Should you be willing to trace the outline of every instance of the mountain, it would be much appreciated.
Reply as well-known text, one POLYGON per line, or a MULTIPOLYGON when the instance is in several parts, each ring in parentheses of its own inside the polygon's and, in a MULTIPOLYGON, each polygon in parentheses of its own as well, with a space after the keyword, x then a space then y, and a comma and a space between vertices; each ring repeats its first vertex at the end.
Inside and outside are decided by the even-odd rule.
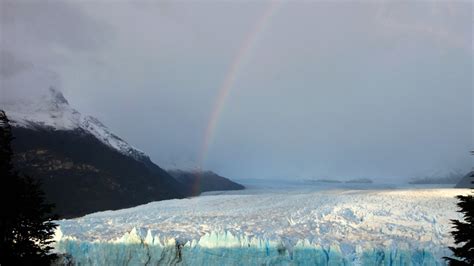
POLYGON ((351 183, 368 184, 372 184, 373 182, 374 181, 368 178, 356 178, 358 179, 353 179, 345 181, 345 183, 351 183))
POLYGON ((192 195, 197 195, 203 192, 209 191, 232 190, 240 190, 245 189, 245 187, 228 179, 217 174, 211 171, 205 171, 193 170, 189 171, 177 170, 168 170, 168 173, 176 179, 183 184, 187 194, 192 195))
POLYGON ((198 175, 194 173, 179 171, 172 172, 176 179, 151 161, 147 155, 116 135, 96 118, 82 114, 71 106, 59 89, 62 86, 53 72, 30 65, 26 70, 6 75, 1 71, 0 109, 5 111, 10 121, 14 138, 12 145, 14 153, 14 164, 18 171, 41 181, 48 200, 56 205, 56 212, 63 218, 75 217, 98 211, 131 207, 153 201, 184 197, 205 191, 218 190, 243 189, 242 186, 211 172, 204 172, 198 175))
POLYGON ((126 208, 153 201, 175 198, 180 198, 185 196, 182 185, 153 163, 146 157, 140 160, 124 154, 103 143, 93 135, 83 129, 67 130, 54 130, 47 128, 28 128, 14 126, 13 131, 14 139, 13 144, 15 166, 20 172, 38 179, 43 183, 43 187, 49 200, 56 204, 58 214, 64 217, 72 217, 103 210, 126 208))
POLYGON ((462 179, 464 175, 462 172, 458 171, 453 171, 448 174, 435 176, 419 178, 415 178, 408 182, 410 184, 457 184, 462 179))
POLYGON ((14 163, 18 171, 41 181, 48 200, 56 204, 56 212, 62 217, 74 217, 97 211, 130 207, 153 201, 183 197, 187 195, 183 185, 150 160, 146 154, 130 145, 112 132, 96 118, 84 115, 72 108, 59 90, 55 80, 39 70, 34 69, 26 73, 21 73, 13 77, 2 77, 2 94, 0 98, 0 109, 4 110, 11 122, 14 139, 12 146, 14 153, 14 163), (29 90, 32 95, 28 95, 29 90))
POLYGON ((474 171, 471 171, 471 172, 467 174, 457 183, 455 187, 458 188, 474 188, 474 171))

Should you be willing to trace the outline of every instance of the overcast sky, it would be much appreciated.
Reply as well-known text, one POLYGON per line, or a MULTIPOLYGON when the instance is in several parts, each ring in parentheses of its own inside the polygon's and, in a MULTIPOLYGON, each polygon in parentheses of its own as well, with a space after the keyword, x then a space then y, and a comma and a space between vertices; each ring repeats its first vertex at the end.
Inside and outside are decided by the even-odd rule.
POLYGON ((166 168, 186 168, 199 165, 233 178, 336 178, 359 177, 382 178, 408 178, 458 170, 467 171, 473 164, 468 152, 473 146, 473 21, 471 1, 394 1, 390 2, 294 1, 283 2, 245 1, 9 1, 1 0, 1 47, 2 73, 11 75, 31 64, 55 72, 61 81, 62 90, 72 106, 83 113, 97 117, 114 132, 149 155, 157 164, 166 168), (206 133, 221 87, 237 62, 238 66, 226 100, 222 102, 209 145, 205 145, 206 133))

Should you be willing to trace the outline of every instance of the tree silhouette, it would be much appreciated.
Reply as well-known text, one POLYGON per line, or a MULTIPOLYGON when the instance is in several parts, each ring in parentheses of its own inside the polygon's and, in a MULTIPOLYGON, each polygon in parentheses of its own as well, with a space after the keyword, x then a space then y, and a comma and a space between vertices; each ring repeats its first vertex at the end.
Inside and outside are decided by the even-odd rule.
POLYGON ((38 182, 35 182, 32 178, 18 174, 13 168, 12 159, 13 153, 11 147, 11 143, 13 139, 11 127, 8 119, 4 111, 0 110, 0 220, 0 265, 49 265, 57 256, 51 252, 52 247, 48 246, 53 242, 52 239, 56 225, 52 221, 57 217, 51 214, 54 205, 45 203, 45 197, 38 182))
MULTIPOLYGON (((450 233, 453 235, 455 241, 456 247, 450 247, 454 255, 458 258, 454 258, 444 257, 449 263, 451 265, 474 265, 474 198, 472 195, 464 196, 460 195, 456 197, 460 201, 456 204, 460 208, 459 212, 463 213, 464 221, 456 220, 452 220, 455 230, 450 233)), ((470 152, 474 155, 474 151, 470 152)))

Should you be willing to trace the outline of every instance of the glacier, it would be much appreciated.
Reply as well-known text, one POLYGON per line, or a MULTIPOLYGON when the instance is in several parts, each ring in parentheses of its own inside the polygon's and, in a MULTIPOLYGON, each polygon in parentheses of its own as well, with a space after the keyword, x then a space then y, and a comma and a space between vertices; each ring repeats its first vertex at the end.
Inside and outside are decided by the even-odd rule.
POLYGON ((252 189, 241 192, 227 192, 184 199, 155 202, 127 209, 94 213, 80 218, 56 221, 59 225, 55 238, 55 248, 57 252, 67 254, 72 264, 77 265, 445 265, 442 256, 452 256, 448 246, 453 245, 450 219, 461 219, 460 214, 456 212, 456 195, 469 193, 468 189, 436 188, 358 189, 336 188, 305 188, 263 190, 252 189))

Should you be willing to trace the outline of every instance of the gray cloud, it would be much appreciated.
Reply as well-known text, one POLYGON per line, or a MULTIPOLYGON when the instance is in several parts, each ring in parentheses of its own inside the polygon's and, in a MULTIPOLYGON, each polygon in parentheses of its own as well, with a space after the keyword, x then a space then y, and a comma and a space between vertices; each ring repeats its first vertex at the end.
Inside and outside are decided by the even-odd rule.
POLYGON ((26 70, 32 67, 32 64, 25 61, 23 61, 15 57, 11 52, 4 50, 0 50, 0 59, 2 63, 0 65, 0 77, 4 78, 8 78, 15 75, 15 74, 26 70))
MULTIPOLYGON (((232 177, 304 177, 323 176, 332 177, 363 176, 387 178, 408 177, 458 169, 466 170, 473 164, 467 152, 473 146, 472 93, 472 3, 460 1, 446 2, 328 2, 296 1, 283 2, 250 50, 248 61, 242 66, 221 114, 204 166, 232 177)), ((166 167, 192 166, 198 162, 206 128, 218 91, 240 47, 268 6, 268 2, 98 1, 2 2, 1 35, 2 63, 3 74, 10 75, 31 63, 51 69, 61 77, 64 91, 70 103, 79 110, 99 117, 104 123, 133 144, 146 151, 157 163, 166 167)))
POLYGON ((73 50, 86 50, 98 48, 104 45, 111 36, 112 29, 105 24, 87 15, 83 10, 72 3, 63 1, 11 1, 7 0, 1 2, 2 16, 0 20, 2 25, 2 45, 9 46, 25 46, 29 44, 31 46, 50 46, 54 45, 73 50), (27 43, 28 39, 35 43, 27 43))
POLYGON ((57 1, 13 1, 8 0, 0 2, 0 54, 1 62, 0 67, 2 103, 12 100, 20 100, 25 101, 34 100, 48 91, 50 86, 59 86, 61 78, 58 70, 65 64, 74 64, 78 58, 86 57, 89 62, 95 62, 90 58, 95 58, 113 37, 115 31, 106 23, 90 16, 80 7, 71 2, 57 1), (10 83, 15 75, 22 75, 23 82, 10 83), (25 84, 29 84, 30 88, 25 88, 25 84), (23 84, 16 86, 10 84, 23 84))

